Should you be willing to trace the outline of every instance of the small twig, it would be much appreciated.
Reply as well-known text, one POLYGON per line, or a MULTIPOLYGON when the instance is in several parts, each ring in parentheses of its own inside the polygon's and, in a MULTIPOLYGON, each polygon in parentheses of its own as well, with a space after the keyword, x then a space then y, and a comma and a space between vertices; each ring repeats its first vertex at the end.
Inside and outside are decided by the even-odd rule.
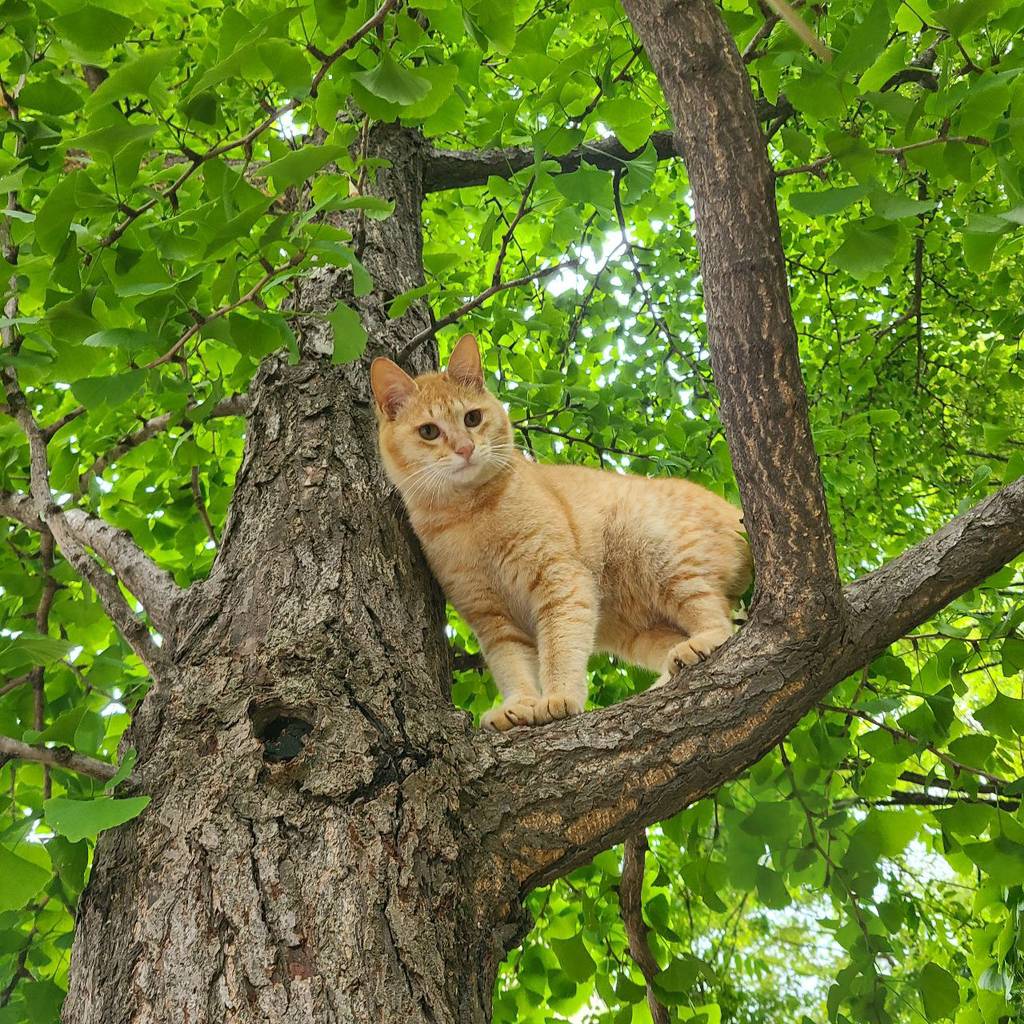
POLYGON ((534 432, 544 433, 566 443, 581 444, 590 448, 599 454, 610 453, 657 463, 660 461, 659 456, 642 453, 612 445, 602 445, 588 438, 579 437, 561 432, 552 428, 536 424, 526 425, 524 421, 519 421, 514 425, 526 436, 534 432))
MULTIPOLYGON (((30 467, 30 490, 36 514, 50 530, 68 562, 96 591, 106 612, 143 663, 151 670, 166 659, 168 653, 155 643, 146 626, 134 613, 121 591, 117 579, 111 575, 91 556, 72 525, 72 514, 77 512, 80 517, 90 518, 81 510, 63 510, 52 501, 46 439, 35 419, 20 388, 14 368, 9 366, 0 369, 9 407, 29 443, 30 467)), ((157 581, 153 593, 137 595, 151 603, 150 614, 167 611, 166 602, 173 585, 170 576, 155 568, 132 543, 128 545, 133 561, 138 561, 136 579, 151 577, 157 581)), ((120 539, 122 535, 108 524, 102 524, 120 539)))
POLYGON ((305 257, 305 252, 300 251, 294 255, 283 265, 270 270, 247 292, 233 302, 219 308, 208 315, 199 317, 193 325, 161 356, 147 364, 144 369, 151 369, 172 361, 191 339, 210 323, 230 313, 254 300, 273 278, 297 266, 305 257))
POLYGON ((619 887, 619 907, 627 938, 629 954, 640 970, 645 980, 648 1006, 655 1024, 670 1024, 670 1018, 667 1008, 658 1000, 653 987, 659 968, 650 946, 648 928, 642 914, 642 892, 646 855, 649 848, 645 829, 625 840, 621 879, 619 887))
POLYGON ((473 653, 462 651, 454 651, 452 654, 452 667, 454 671, 475 671, 480 672, 486 670, 486 663, 482 652, 473 653))
POLYGON ((962 771, 985 778, 997 786, 1006 787, 1012 784, 1007 780, 978 768, 964 764, 930 744, 924 743, 918 738, 906 731, 879 721, 859 709, 838 705, 820 703, 819 707, 825 710, 858 718, 895 737, 906 741, 916 746, 921 745, 938 759, 959 772, 962 771))
POLYGON ((12 678, 6 681, 0 688, 0 698, 18 687, 31 683, 33 678, 33 673, 29 672, 17 677, 12 678))
POLYGON ((1019 808, 1021 802, 1015 798, 999 797, 991 799, 951 793, 947 795, 923 793, 908 791, 892 791, 887 797, 874 799, 857 797, 835 801, 835 807, 858 806, 923 806, 946 807, 961 803, 968 803, 993 807, 1012 812, 1019 808))
MULTIPOLYGON (((749 63, 762 55, 758 48, 767 40, 781 19, 779 14, 764 10, 765 20, 742 52, 742 58, 745 63, 749 63)), ((797 0, 791 6, 795 9, 802 6, 803 0, 797 0)), ((767 0, 765 0, 762 9, 767 6, 767 0)))
POLYGON ((369 33, 381 25, 389 12, 400 4, 402 0, 385 0, 381 7, 346 40, 323 60, 311 83, 310 95, 315 98, 319 87, 328 70, 337 60, 356 45, 369 33))
POLYGON ((513 237, 516 228, 528 211, 528 201, 536 180, 532 176, 523 191, 517 211, 504 234, 502 238, 492 277, 492 287, 500 284, 502 268, 509 244, 513 237))
POLYGON ((625 248, 630 261, 634 278, 641 293, 642 301, 656 327, 664 337, 669 349, 685 362, 693 375, 695 391, 703 397, 709 397, 709 393, 698 365, 678 347, 674 336, 655 305, 635 251, 635 246, 629 239, 621 197, 621 181, 622 173, 621 169, 613 173, 613 200, 622 244, 625 248))
MULTIPOLYGON (((118 766, 78 753, 66 746, 46 747, 31 745, 0 734, 0 753, 16 759, 34 762, 66 769, 101 780, 106 781, 115 776, 119 770, 118 766)), ((133 775, 128 777, 133 781, 138 781, 133 775)))
POLYGON ((450 314, 413 336, 397 357, 399 362, 403 361, 424 341, 432 337, 440 330, 457 322, 468 313, 477 308, 497 293, 538 280, 543 279, 561 270, 578 266, 579 260, 573 259, 553 265, 527 275, 491 286, 450 314))
POLYGON ((204 525, 210 541, 216 546, 218 542, 216 534, 208 513, 200 485, 198 466, 193 465, 191 469, 191 487, 197 510, 204 525))
MULTIPOLYGON (((52 573, 54 562, 54 536, 48 528, 44 528, 39 536, 40 559, 44 581, 35 619, 36 633, 41 636, 48 635, 50 610, 59 585, 52 573)), ((32 670, 33 704, 33 728, 40 732, 44 729, 46 708, 45 687, 45 666, 39 665, 32 670)), ((51 780, 48 766, 44 768, 43 793, 44 799, 49 799, 52 794, 51 780)))
MULTIPOLYGON (((981 137, 969 135, 965 136, 952 136, 940 135, 933 138, 912 143, 897 147, 884 147, 873 150, 877 154, 898 157, 908 152, 944 143, 956 143, 986 147, 990 145, 989 141, 981 137)), ((834 159, 833 155, 826 155, 808 163, 794 167, 777 170, 773 173, 776 179, 798 174, 809 173, 818 174, 834 159)))

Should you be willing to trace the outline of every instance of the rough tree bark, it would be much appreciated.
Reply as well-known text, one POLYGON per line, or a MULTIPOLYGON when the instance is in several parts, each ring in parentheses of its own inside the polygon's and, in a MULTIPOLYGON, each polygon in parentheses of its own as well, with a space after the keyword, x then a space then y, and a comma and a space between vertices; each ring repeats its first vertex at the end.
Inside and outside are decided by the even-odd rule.
MULTIPOLYGON (((64 1019, 75 1024, 163 1024, 167 1022, 487 1022, 497 964, 527 928, 522 897, 643 826, 674 813, 754 762, 836 681, 1024 548, 1024 481, 1002 491, 891 565, 840 592, 831 535, 807 419, 767 165, 741 61, 710 0, 667 5, 628 0, 626 6, 667 92, 694 192, 716 375, 758 567, 761 597, 750 624, 713 659, 664 689, 571 721, 499 737, 476 733, 450 702, 442 603, 378 466, 366 378, 369 357, 400 352, 429 322, 421 304, 393 322, 383 312, 390 297, 422 283, 420 213, 423 191, 466 182, 488 159, 452 172, 409 131, 384 127, 372 135, 375 152, 391 161, 373 187, 397 203, 394 217, 367 222, 363 260, 375 278, 374 294, 356 301, 372 341, 363 362, 331 366, 317 325, 305 324, 299 363, 269 358, 253 383, 244 461, 211 578, 182 595, 101 528, 50 508, 44 478, 28 498, 3 497, 0 509, 36 528, 51 522, 59 543, 90 547, 135 588, 166 639, 151 661, 154 683, 132 724, 130 741, 139 751, 136 787, 153 798, 143 817, 100 839, 78 923, 64 1019)), ((324 271, 302 283, 298 309, 328 309, 351 288, 345 277, 324 271)), ((411 371, 430 367, 437 352, 423 344, 409 358, 411 371)))

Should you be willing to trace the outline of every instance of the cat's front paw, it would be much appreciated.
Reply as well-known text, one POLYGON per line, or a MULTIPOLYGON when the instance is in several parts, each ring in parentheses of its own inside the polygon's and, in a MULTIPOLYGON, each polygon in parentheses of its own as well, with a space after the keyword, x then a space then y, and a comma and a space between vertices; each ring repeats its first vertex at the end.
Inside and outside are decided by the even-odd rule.
POLYGON ((573 716, 583 712, 583 702, 570 695, 562 693, 557 693, 543 696, 537 703, 534 710, 535 714, 535 724, 540 725, 573 716))
POLYGON ((486 712, 481 719, 481 728, 493 731, 503 732, 516 727, 538 724, 536 717, 537 700, 533 698, 516 698, 486 712))

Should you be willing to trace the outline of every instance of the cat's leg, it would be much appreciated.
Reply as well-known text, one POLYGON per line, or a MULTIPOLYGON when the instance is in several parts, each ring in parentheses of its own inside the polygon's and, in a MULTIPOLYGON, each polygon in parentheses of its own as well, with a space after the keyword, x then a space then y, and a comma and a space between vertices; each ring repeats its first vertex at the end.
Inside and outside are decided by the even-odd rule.
POLYGON ((589 571, 582 566, 557 564, 546 568, 534 595, 537 630, 540 687, 543 694, 535 710, 536 725, 582 713, 588 692, 587 662, 594 649, 598 619, 599 603, 597 588, 589 571))
POLYGON ((481 718, 481 727, 497 731, 505 731, 517 726, 535 725, 535 710, 541 695, 537 684, 538 668, 537 648, 532 638, 508 620, 494 617, 487 620, 486 625, 478 626, 477 633, 485 659, 503 699, 502 704, 486 712, 481 718))
POLYGON ((652 671, 661 671, 665 666, 667 652, 688 638, 682 629, 665 625, 660 625, 647 629, 634 631, 620 634, 607 648, 609 652, 630 663, 652 671))
POLYGON ((662 685, 684 666, 691 665, 703 660, 733 634, 732 613, 732 601, 721 593, 707 592, 689 595, 675 607, 668 609, 668 613, 688 634, 686 638, 678 642, 668 650, 663 663, 663 673, 654 685, 662 685))

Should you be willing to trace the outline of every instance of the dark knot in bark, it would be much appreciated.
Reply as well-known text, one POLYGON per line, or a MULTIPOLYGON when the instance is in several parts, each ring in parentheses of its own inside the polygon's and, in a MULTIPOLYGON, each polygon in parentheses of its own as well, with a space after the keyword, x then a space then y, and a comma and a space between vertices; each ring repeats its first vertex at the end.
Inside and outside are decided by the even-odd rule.
POLYGON ((260 742, 263 747, 263 759, 271 764, 292 761, 303 752, 306 737, 313 728, 307 713, 299 709, 287 708, 278 703, 250 709, 254 735, 260 742))

